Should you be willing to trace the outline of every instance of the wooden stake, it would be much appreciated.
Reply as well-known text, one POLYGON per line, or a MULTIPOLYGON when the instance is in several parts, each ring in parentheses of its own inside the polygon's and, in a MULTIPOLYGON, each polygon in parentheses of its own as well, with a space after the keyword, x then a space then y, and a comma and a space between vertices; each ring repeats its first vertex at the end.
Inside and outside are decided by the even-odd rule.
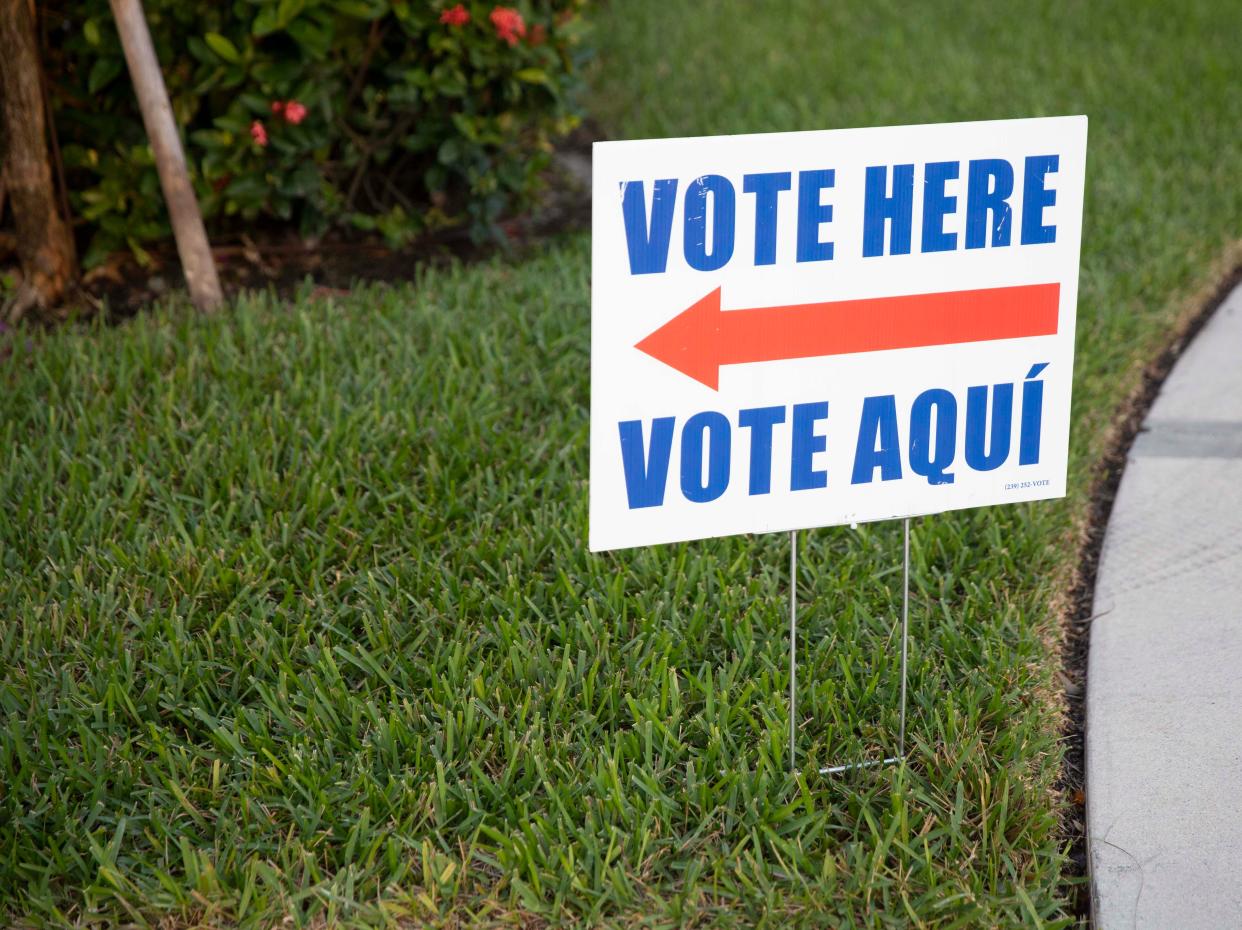
POLYGON ((222 303, 222 293, 196 197, 190 181, 173 114, 140 0, 110 0, 123 48, 164 193, 181 262, 192 302, 200 311, 211 312, 222 303))

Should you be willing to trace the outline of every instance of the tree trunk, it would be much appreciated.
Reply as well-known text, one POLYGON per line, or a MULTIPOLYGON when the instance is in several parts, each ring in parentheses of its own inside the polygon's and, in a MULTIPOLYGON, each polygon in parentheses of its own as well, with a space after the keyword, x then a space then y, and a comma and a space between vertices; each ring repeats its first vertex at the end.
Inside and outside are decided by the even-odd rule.
POLYGON ((0 0, 0 87, 5 144, 3 172, 17 232, 17 248, 22 274, 21 286, 9 310, 10 319, 19 317, 32 306, 47 308, 58 302, 75 276, 76 260, 72 234, 58 210, 49 160, 41 85, 41 72, 34 22, 28 0, 0 0))
POLYGON ((211 312, 223 301, 213 257, 210 250, 196 196, 190 181, 175 121, 140 0, 110 0, 112 9, 160 179, 191 300, 200 311, 211 312))

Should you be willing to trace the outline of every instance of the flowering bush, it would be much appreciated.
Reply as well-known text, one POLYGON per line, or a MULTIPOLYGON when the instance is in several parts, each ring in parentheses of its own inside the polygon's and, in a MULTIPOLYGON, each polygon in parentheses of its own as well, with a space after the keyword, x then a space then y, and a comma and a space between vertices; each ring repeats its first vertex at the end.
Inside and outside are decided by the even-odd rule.
MULTIPOLYGON (((467 222, 477 238, 496 234, 498 218, 531 195, 554 138, 577 123, 572 103, 584 0, 525 0, 517 5, 433 0, 250 0, 246 3, 212 4, 146 0, 147 15, 204 213, 215 231, 238 229, 266 217, 295 222, 309 235, 340 221, 383 232, 395 244, 435 226, 467 222)), ((78 0, 46 15, 47 61, 53 109, 75 213, 89 225, 87 266, 126 244, 142 257, 142 244, 168 235, 162 199, 107 0, 78 0)))

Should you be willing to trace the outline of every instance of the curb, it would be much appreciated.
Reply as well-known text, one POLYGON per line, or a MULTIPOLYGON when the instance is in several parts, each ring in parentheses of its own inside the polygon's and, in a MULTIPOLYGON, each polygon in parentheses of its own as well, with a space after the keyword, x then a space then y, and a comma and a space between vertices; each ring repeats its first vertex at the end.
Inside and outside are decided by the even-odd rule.
POLYGON ((1242 851, 1242 613, 1242 357, 1242 286, 1235 286, 1182 355, 1160 391, 1130 451, 1105 534, 1095 592, 1088 661, 1086 743, 1087 842, 1093 916, 1099 928, 1242 926, 1242 890, 1235 873, 1242 851))

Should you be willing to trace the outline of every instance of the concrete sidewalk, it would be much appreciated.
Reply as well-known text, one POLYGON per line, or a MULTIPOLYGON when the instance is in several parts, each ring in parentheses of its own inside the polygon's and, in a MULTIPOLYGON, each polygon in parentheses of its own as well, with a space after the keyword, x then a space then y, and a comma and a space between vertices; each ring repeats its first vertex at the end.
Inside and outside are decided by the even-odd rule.
POLYGON ((1164 385, 1130 453, 1106 533, 1096 587, 1088 669, 1086 752, 1088 848, 1096 926, 1105 930, 1143 928, 1242 928, 1242 285, 1234 290, 1185 352, 1164 385))

